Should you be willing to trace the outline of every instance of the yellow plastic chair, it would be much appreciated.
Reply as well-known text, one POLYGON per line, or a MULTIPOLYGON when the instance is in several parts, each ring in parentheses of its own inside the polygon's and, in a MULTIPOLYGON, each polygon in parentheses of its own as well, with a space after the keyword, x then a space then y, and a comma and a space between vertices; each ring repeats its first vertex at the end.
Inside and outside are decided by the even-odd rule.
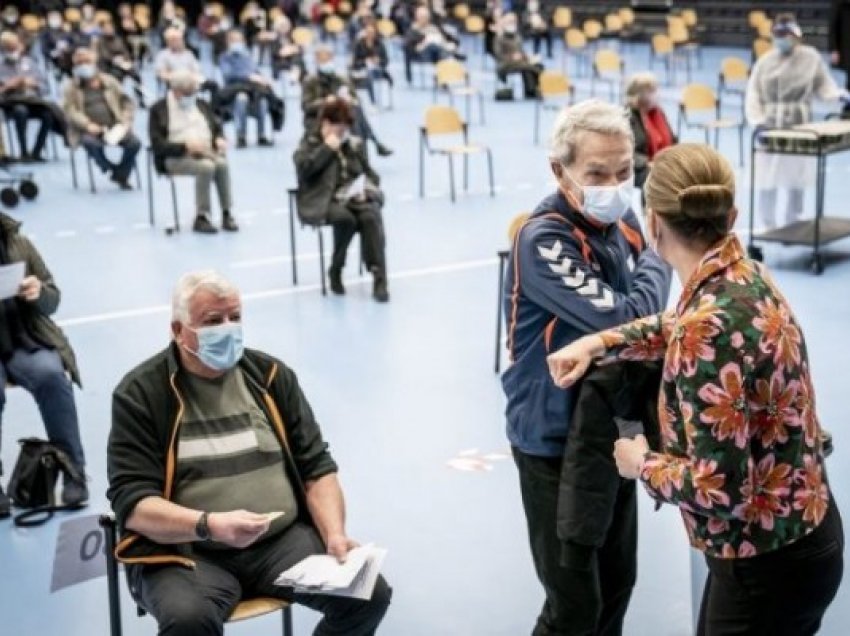
POLYGON ((693 9, 682 9, 681 16, 684 21, 686 26, 690 29, 694 29, 698 24, 698 16, 697 12, 693 9))
POLYGON ((552 18, 552 25, 555 29, 562 30, 566 30, 572 26, 572 12, 570 8, 562 6, 555 8, 552 18))
POLYGON ((457 21, 462 22, 464 21, 471 15, 471 11, 469 5, 465 3, 460 3, 455 5, 452 12, 453 16, 457 21))
POLYGON ((624 7, 619 9, 618 13, 625 27, 629 27, 635 24, 636 17, 634 11, 631 7, 624 7))
POLYGON ((340 37, 345 31, 345 23, 343 19, 337 15, 332 14, 326 17, 323 23, 323 28, 325 32, 333 41, 335 45, 339 45, 340 37))
POLYGON ((756 38, 753 42, 752 47, 753 61, 755 61, 774 48, 771 40, 763 38, 756 38))
POLYGON ((311 47, 315 37, 314 33, 309 27, 297 27, 292 31, 291 35, 293 43, 303 48, 311 47))
POLYGON ((42 20, 37 15, 28 13, 21 16, 20 23, 21 28, 29 35, 36 34, 41 30, 42 24, 42 20))
POLYGON ((588 41, 591 45, 601 37, 604 31, 604 26, 599 20, 593 19, 588 19, 582 24, 582 29, 588 41))
POLYGON ((652 36, 650 54, 650 67, 661 59, 664 62, 666 71, 666 79, 668 84, 671 84, 675 75, 674 60, 674 45, 669 35, 662 33, 658 33, 652 36))
POLYGON ((605 49, 597 52, 594 57, 593 66, 593 74, 591 78, 591 94, 595 95, 596 81, 608 83, 610 87, 610 101, 619 101, 619 95, 624 77, 624 62, 618 53, 609 49, 605 49))
POLYGON ((754 29, 758 29, 759 25, 764 22, 768 20, 767 16, 765 12, 761 10, 751 10, 748 15, 748 23, 750 27, 754 29))
POLYGON ((584 68, 589 67, 590 63, 589 48, 588 39, 582 30, 573 27, 567 29, 564 35, 565 48, 562 63, 563 69, 566 73, 567 59, 570 55, 574 57, 576 62, 575 67, 577 77, 582 74, 584 68))
POLYGON ((376 26, 379 35, 385 39, 391 39, 397 36, 397 28, 394 22, 389 19, 383 18, 377 21, 376 26))
POLYGON ((766 19, 760 23, 757 28, 757 33, 759 37, 767 39, 772 39, 773 36, 772 31, 773 23, 770 19, 766 19))
POLYGON ((721 109, 720 102, 712 88, 702 84, 690 84, 683 89, 679 106, 679 115, 677 125, 677 136, 681 137, 681 130, 683 122, 688 128, 696 128, 704 130, 706 145, 711 143, 711 132, 714 131, 714 147, 717 148, 719 143, 719 134, 722 129, 728 129, 737 128, 739 135, 739 165, 743 166, 743 139, 744 123, 743 118, 738 120, 721 117, 721 109), (695 115, 699 119, 694 119, 695 115))
POLYGON ((604 32, 606 37, 617 38, 619 37, 624 27, 624 24, 622 19, 618 13, 612 13, 605 16, 605 20, 604 24, 605 30, 604 32))
POLYGON ((438 92, 442 91, 449 95, 450 106, 454 107, 454 97, 464 97, 466 118, 469 122, 472 97, 477 97, 479 102, 479 115, 481 124, 485 124, 484 101, 482 90, 470 84, 470 74, 462 63, 454 59, 446 59, 437 63, 434 68, 433 102, 437 100, 438 92))
POLYGON ((69 24, 74 25, 80 23, 82 18, 81 12, 79 8, 75 7, 69 7, 65 9, 64 14, 65 21, 69 24))
POLYGON ((490 195, 495 196, 492 153, 488 146, 477 144, 470 144, 468 137, 468 125, 463 122, 455 109, 449 106, 438 105, 429 107, 425 114, 425 123, 420 129, 420 197, 424 197, 424 175, 425 155, 442 155, 448 158, 451 200, 454 204, 456 199, 454 169, 454 156, 463 156, 463 166, 464 190, 468 191, 468 157, 473 154, 486 154, 488 165, 490 195), (438 147, 432 146, 431 141, 433 137, 448 136, 462 139, 462 143, 453 145, 438 147))
POLYGON ((538 94, 535 106, 534 133, 534 143, 539 144, 541 111, 545 109, 552 110, 559 110, 565 106, 571 105, 574 100, 575 88, 567 76, 561 72, 549 70, 544 70, 540 75, 538 83, 538 94), (554 103, 550 100, 559 100, 554 103))
POLYGON ((746 61, 738 57, 727 57, 722 60, 718 84, 718 97, 721 101, 721 109, 723 94, 730 93, 739 95, 741 100, 742 113, 745 105, 744 99, 746 91, 746 87, 749 77, 750 70, 746 61))
MULTIPOLYGON (((499 260, 498 277, 498 285, 497 318, 495 344, 495 359, 494 370, 497 375, 500 372, 502 347, 502 337, 503 323, 502 316, 503 312, 505 267, 507 260, 510 255, 510 250, 498 250, 497 255, 499 260)), ((531 213, 526 211, 520 213, 513 217, 509 223, 507 233, 508 240, 510 245, 514 243, 518 232, 531 216, 531 213)))
POLYGON ((347 17, 352 15, 353 11, 353 7, 352 3, 348 0, 341 0, 337 7, 337 12, 340 16, 347 17))

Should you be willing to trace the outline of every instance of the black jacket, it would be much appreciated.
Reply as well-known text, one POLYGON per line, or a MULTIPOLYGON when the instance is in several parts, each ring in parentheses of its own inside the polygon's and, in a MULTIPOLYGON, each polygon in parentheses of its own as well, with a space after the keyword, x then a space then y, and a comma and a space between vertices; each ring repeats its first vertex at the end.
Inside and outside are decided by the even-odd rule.
POLYGON ((353 55, 352 68, 356 70, 366 68, 368 59, 374 57, 379 59, 378 65, 382 69, 386 69, 388 65, 388 57, 386 48, 383 42, 380 38, 376 38, 372 45, 368 43, 365 38, 358 38, 354 46, 353 55))
POLYGON ((593 369, 582 381, 571 420, 562 466, 557 513, 557 534, 562 543, 563 559, 574 564, 580 563, 590 556, 592 549, 603 546, 614 515, 613 508, 621 482, 613 456, 614 443, 620 436, 614 417, 640 421, 651 447, 659 448, 659 431, 657 407, 661 375, 661 365, 631 362, 614 364, 593 369))
MULTIPOLYGON (((121 528, 139 501, 152 495, 172 500, 179 427, 182 419, 181 376, 186 373, 181 367, 176 345, 172 345, 138 366, 125 376, 112 395, 112 422, 107 451, 108 488, 107 494, 121 528)), ((283 449, 287 472, 299 504, 299 518, 311 524, 303 482, 314 480, 337 470, 294 372, 273 357, 255 350, 246 350, 239 364, 250 392, 274 428, 283 449)), ((128 530, 117 547, 115 556, 125 563, 174 563, 193 568, 194 562, 182 553, 181 545, 161 545, 128 530)))
MULTIPOLYGON (((178 158, 187 155, 187 150, 184 143, 176 143, 168 141, 169 129, 168 98, 165 97, 153 104, 150 110, 148 124, 151 147, 157 172, 161 174, 166 173, 165 162, 167 158, 178 158)), ((215 139, 224 138, 224 134, 221 123, 208 102, 198 98, 196 105, 207 121, 211 134, 211 149, 214 149, 215 139)))
POLYGON ((840 58, 838 66, 845 70, 850 70, 850 0, 832 0, 829 19, 829 52, 838 52, 840 58))
MULTIPOLYGON (((648 136, 639 109, 630 108, 630 122, 634 137, 634 164, 635 186, 641 188, 644 184, 648 176, 649 168, 648 151, 649 153, 648 136)), ((667 119, 665 112, 659 107, 667 126, 670 130, 673 144, 679 143, 677 137, 667 119)))
POLYGON ((285 102, 275 94, 271 87, 248 81, 238 81, 226 85, 216 93, 213 107, 218 117, 225 122, 233 118, 233 104, 239 93, 246 93, 249 98, 249 115, 256 118, 259 114, 259 100, 264 98, 267 102, 269 117, 272 125, 272 129, 276 132, 282 130, 285 120, 285 102))

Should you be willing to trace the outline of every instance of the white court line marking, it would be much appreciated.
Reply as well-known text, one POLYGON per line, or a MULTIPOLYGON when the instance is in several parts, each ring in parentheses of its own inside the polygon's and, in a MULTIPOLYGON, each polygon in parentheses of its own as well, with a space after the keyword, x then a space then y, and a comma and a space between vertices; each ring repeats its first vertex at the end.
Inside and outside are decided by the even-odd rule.
MULTIPOLYGON (((292 260, 290 256, 280 256, 276 257, 271 257, 260 259, 232 262, 229 266, 236 269, 258 267, 268 265, 284 263, 288 263, 292 260)), ((295 257, 297 261, 304 260, 314 260, 319 258, 319 253, 310 253, 295 257)))
MULTIPOLYGON (((58 326, 67 327, 106 322, 123 319, 140 317, 169 312, 171 309, 170 305, 156 305, 145 307, 101 313, 58 321, 58 326)), ((487 258, 399 272, 390 276, 390 280, 395 281, 470 270, 493 266, 499 262, 497 258, 487 258)), ((242 294, 243 301, 249 301, 288 296, 315 292, 320 289, 319 283, 305 286, 269 289, 265 291, 242 294)), ((362 284, 370 282, 369 278, 361 277, 348 284, 362 284)))
POLYGON ((66 238, 75 237, 78 233, 74 230, 60 230, 55 233, 56 238, 66 238))
POLYGON ((116 228, 113 226, 101 226, 95 228, 94 231, 97 234, 105 234, 114 233, 116 228))

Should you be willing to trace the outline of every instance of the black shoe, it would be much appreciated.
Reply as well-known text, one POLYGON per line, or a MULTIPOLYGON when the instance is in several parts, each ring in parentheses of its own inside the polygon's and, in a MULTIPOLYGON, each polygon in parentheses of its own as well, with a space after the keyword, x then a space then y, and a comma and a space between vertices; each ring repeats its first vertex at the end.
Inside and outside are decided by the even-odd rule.
POLYGON ((133 187, 131 186, 127 177, 121 178, 117 177, 114 173, 109 179, 118 185, 120 189, 126 191, 133 190, 133 187))
POLYGON ((243 137, 238 137, 236 147, 240 149, 242 148, 246 148, 247 147, 247 143, 245 138, 243 137))
POLYGON ((379 156, 386 157, 392 155, 394 151, 388 147, 382 144, 383 143, 376 142, 376 148, 379 156))
POLYGON ((217 228, 211 223, 207 216, 203 215, 198 215, 195 219, 193 226, 193 231, 196 232, 206 234, 214 234, 218 232, 217 228))
POLYGON ((64 483, 61 498, 63 504, 75 507, 83 507, 87 505, 89 497, 89 493, 85 482, 69 479, 64 483))
POLYGON ((9 497, 8 497, 0 486, 0 519, 7 518, 11 515, 11 501, 9 497))
POLYGON ((330 289, 333 294, 338 295, 343 295, 346 293, 344 285, 343 285, 341 276, 342 270, 341 268, 331 267, 328 273, 330 289))
POLYGON ((263 147, 270 147, 274 145, 273 141, 265 137, 260 137, 258 140, 257 145, 263 147))
POLYGON ((223 216, 222 227, 223 230, 229 232, 235 232, 239 231, 239 227, 232 215, 228 212, 225 212, 223 216))
POLYGON ((376 301, 380 303, 385 303, 389 301, 388 284, 386 274, 382 268, 377 267, 370 268, 374 278, 373 289, 373 296, 376 301))

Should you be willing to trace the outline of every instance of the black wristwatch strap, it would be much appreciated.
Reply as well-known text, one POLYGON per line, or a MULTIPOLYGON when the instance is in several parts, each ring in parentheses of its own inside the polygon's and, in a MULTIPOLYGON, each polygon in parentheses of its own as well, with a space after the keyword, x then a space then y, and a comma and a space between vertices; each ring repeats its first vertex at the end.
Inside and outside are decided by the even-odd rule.
POLYGON ((199 541, 208 541, 211 539, 211 535, 208 523, 209 516, 209 512, 203 512, 200 517, 195 527, 195 532, 199 541))

